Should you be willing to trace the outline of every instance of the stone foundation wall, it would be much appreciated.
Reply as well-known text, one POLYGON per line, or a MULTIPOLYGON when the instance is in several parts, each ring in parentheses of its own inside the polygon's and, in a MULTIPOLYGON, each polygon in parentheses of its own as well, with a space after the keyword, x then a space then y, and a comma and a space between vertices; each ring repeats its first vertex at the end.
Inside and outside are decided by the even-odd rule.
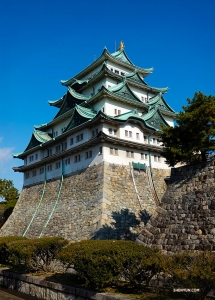
MULTIPOLYGON (((110 239, 117 238, 134 239, 141 231, 145 224, 156 209, 156 204, 148 182, 147 174, 143 171, 134 171, 134 182, 132 178, 130 166, 125 166, 106 163, 102 163, 66 176, 63 181, 60 193, 59 190, 61 182, 61 177, 51 181, 47 181, 45 188, 43 183, 23 188, 17 204, 11 216, 0 230, 0 236, 13 235, 24 235, 29 238, 36 238, 40 236, 62 236, 69 240, 76 241, 92 238, 97 239, 110 239), (134 184, 136 185, 139 195, 139 200, 135 190, 134 184)), ((161 197, 165 189, 165 183, 164 178, 169 175, 170 170, 163 170, 153 169, 153 174, 154 182, 157 194, 161 197)))
POLYGON ((215 250, 215 161, 209 163, 195 166, 186 166, 172 169, 170 180, 167 190, 162 199, 160 206, 156 208, 151 218, 137 239, 138 242, 152 247, 158 247, 164 252, 179 252, 183 250, 215 250))

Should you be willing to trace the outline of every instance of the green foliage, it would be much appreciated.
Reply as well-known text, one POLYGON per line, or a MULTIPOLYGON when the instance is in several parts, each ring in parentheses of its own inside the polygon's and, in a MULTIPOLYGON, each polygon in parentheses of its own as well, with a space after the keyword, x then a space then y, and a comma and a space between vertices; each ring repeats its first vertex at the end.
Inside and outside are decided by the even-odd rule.
POLYGON ((191 292, 188 299, 205 299, 207 294, 213 289, 215 288, 215 252, 202 251, 197 253, 189 252, 184 252, 180 254, 176 254, 167 260, 168 262, 166 265, 165 271, 172 276, 171 281, 172 282, 182 288, 192 288, 199 289, 199 292, 196 294, 191 292))
POLYGON ((190 164, 206 161, 207 154, 208 154, 215 150, 215 96, 207 96, 200 92, 194 94, 194 98, 192 100, 188 99, 188 105, 183 107, 183 112, 178 113, 176 120, 177 124, 174 128, 170 127, 162 127, 163 133, 161 134, 161 138, 165 147, 162 155, 165 157, 168 164, 172 166, 180 162, 190 164))
POLYGON ((45 272, 49 271, 53 271, 55 260, 56 255, 62 248, 68 244, 68 241, 62 238, 54 237, 48 237, 50 238, 45 238, 26 240, 15 241, 8 244, 9 260, 13 266, 23 266, 27 270, 36 271, 41 270, 45 272))
POLYGON ((0 228, 7 219, 12 212, 14 207, 15 207, 17 200, 19 196, 18 190, 14 187, 12 180, 0 179, 0 199, 3 199, 1 200, 0 201, 0 228))
POLYGON ((0 263, 4 264, 8 263, 8 255, 9 257, 8 246, 9 244, 15 241, 26 240, 26 238, 25 237, 15 236, 8 236, 4 237, 0 237, 0 263))
POLYGON ((162 261, 161 254, 156 250, 150 249, 144 246, 128 241, 121 241, 107 240, 103 241, 99 240, 94 241, 83 241, 79 243, 70 244, 70 245, 62 250, 58 255, 58 257, 64 264, 73 265, 78 274, 79 279, 84 280, 88 286, 100 289, 109 286, 117 285, 122 278, 127 283, 132 286, 143 284, 143 283, 148 284, 153 276, 162 270, 162 261))
POLYGON ((14 187, 13 182, 11 180, 1 179, 0 180, 0 197, 2 197, 6 202, 12 200, 17 200, 19 196, 18 190, 14 187))

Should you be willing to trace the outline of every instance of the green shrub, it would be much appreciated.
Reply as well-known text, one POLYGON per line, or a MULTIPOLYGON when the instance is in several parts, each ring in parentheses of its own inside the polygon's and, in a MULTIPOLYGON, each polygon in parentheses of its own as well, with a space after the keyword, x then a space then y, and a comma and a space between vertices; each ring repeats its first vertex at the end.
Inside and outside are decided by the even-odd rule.
POLYGON ((126 283, 132 286, 144 283, 148 284, 151 278, 156 274, 162 270, 162 262, 161 257, 157 250, 150 249, 144 246, 128 241, 120 241, 108 240, 102 241, 96 240, 91 240, 72 244, 60 251, 57 257, 65 264, 73 265, 78 274, 79 279, 84 280, 88 286, 100 289, 108 286, 112 286, 118 284, 122 280, 126 283))
POLYGON ((0 263, 5 264, 9 263, 8 262, 8 257, 9 255, 8 250, 8 246, 11 242, 23 240, 27 240, 26 239, 25 237, 17 236, 6 236, 4 237, 0 237, 0 263))
POLYGON ((26 240, 16 241, 12 242, 8 245, 9 259, 13 266, 24 266, 26 270, 36 271, 40 270, 45 272, 49 271, 53 271, 55 259, 57 254, 62 248, 68 244, 68 241, 62 238, 54 237, 48 237, 50 238, 45 238, 26 240))
POLYGON ((180 254, 176 254, 169 258, 167 264, 165 268, 166 273, 171 274, 171 285, 175 285, 181 288, 194 289, 199 289, 199 293, 190 293, 190 295, 185 294, 191 299, 205 299, 207 294, 213 289, 215 288, 215 253, 207 251, 201 251, 199 252, 184 252, 180 254))

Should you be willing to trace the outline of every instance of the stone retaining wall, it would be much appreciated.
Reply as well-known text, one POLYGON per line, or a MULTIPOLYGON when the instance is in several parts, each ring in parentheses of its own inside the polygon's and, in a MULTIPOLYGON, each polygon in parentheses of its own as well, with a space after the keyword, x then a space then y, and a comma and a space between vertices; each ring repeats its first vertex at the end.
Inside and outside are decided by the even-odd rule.
MULTIPOLYGON (((140 201, 138 200, 131 174, 130 166, 126 166, 106 163, 102 163, 69 175, 64 178, 61 192, 58 200, 58 195, 61 179, 59 178, 47 182, 43 198, 40 204, 44 183, 40 183, 34 186, 24 187, 16 206, 11 216, 0 230, 0 236, 15 235, 22 235, 26 232, 26 237, 33 238, 38 238, 43 231, 42 236, 62 236, 69 240, 76 241, 92 238, 97 239, 108 239, 118 238, 133 239, 137 236, 156 208, 156 204, 148 182, 148 177, 144 171, 134 171, 134 180, 140 197, 140 201)), ((153 169, 153 177, 157 194, 161 197, 164 193, 166 187, 164 178, 169 175, 170 170, 165 170, 153 169)))
POLYGON ((171 175, 167 190, 162 199, 161 204, 157 207, 148 223, 139 236, 137 240, 139 243, 153 247, 157 247, 165 253, 175 252, 179 252, 183 250, 215 250, 215 162, 194 166, 186 166, 172 169, 171 175))
POLYGON ((45 300, 92 300, 90 299, 97 300, 120 300, 133 299, 117 295, 103 293, 99 293, 82 288, 68 286, 58 283, 47 281, 43 278, 34 277, 34 276, 21 275, 17 273, 12 272, 3 270, 0 270, 0 286, 4 288, 8 288, 45 300))

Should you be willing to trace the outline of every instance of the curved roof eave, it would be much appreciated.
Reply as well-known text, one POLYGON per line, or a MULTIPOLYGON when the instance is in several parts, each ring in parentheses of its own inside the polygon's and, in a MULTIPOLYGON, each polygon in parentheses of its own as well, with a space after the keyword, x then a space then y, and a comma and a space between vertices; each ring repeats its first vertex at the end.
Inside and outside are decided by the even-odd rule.
POLYGON ((103 96, 107 96, 112 97, 120 101, 128 103, 140 107, 149 109, 147 104, 142 102, 139 99, 139 102, 135 102, 130 100, 126 98, 120 97, 111 92, 103 85, 100 91, 86 102, 89 103, 89 104, 95 102, 97 99, 102 97, 103 96))

